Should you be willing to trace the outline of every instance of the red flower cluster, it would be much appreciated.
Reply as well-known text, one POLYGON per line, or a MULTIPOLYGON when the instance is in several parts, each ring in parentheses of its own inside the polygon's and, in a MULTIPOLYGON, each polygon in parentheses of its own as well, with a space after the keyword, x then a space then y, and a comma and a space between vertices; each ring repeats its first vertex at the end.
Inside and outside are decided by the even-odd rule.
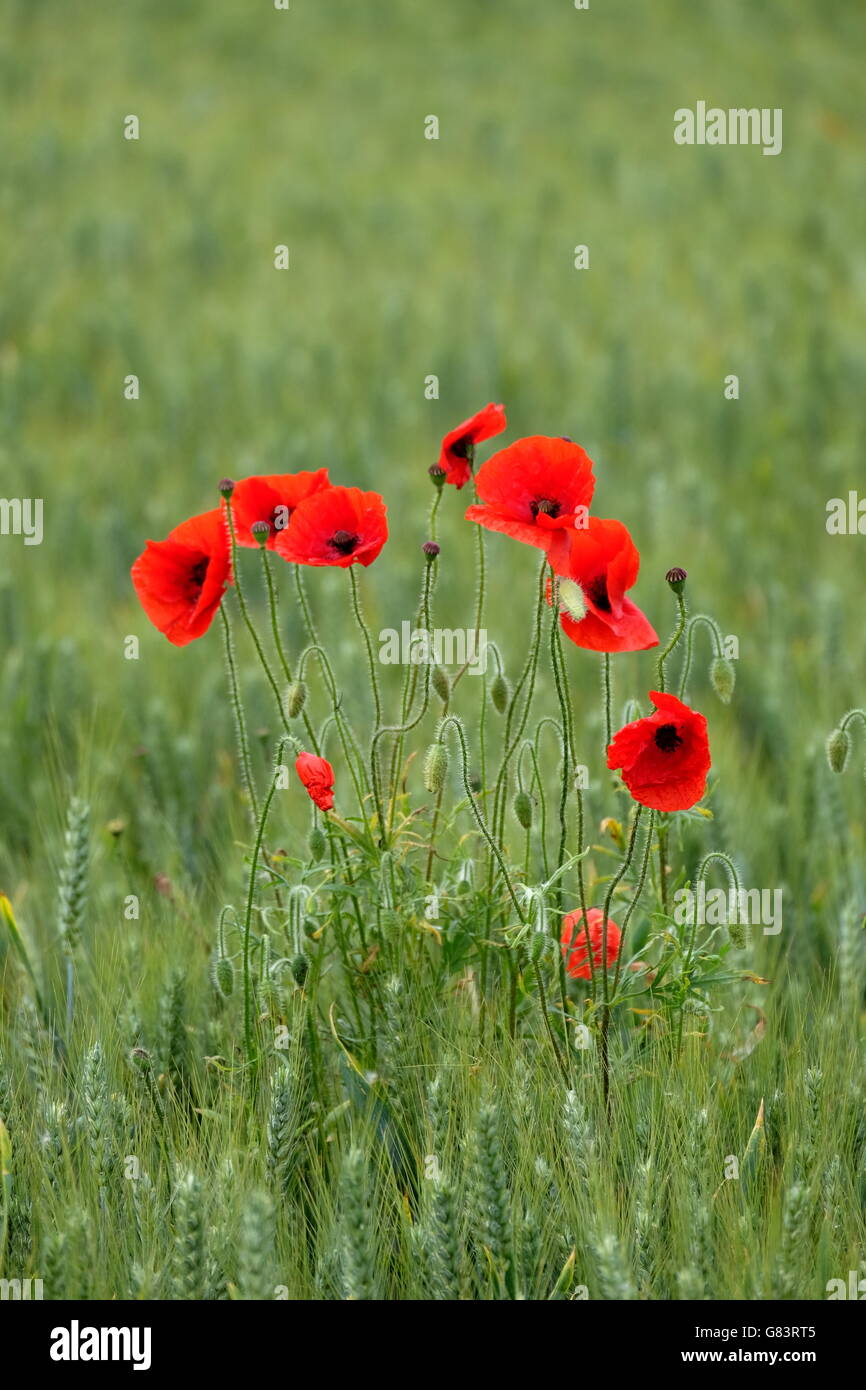
MULTIPOLYGON (((561 946, 567 972, 572 978, 590 981, 592 976, 589 955, 591 949, 594 969, 601 969, 603 957, 603 912, 595 907, 587 910, 585 923, 580 908, 564 917, 561 935, 561 946)), ((609 917, 607 927, 607 970, 611 968, 618 956, 621 936, 619 926, 609 917)))
MULTIPOLYGON (((357 562, 367 567, 380 552, 388 536, 385 503, 378 493, 331 485, 325 468, 314 472, 250 477, 237 482, 224 506, 229 506, 237 545, 252 548, 260 543, 251 528, 262 521, 269 527, 264 545, 288 561, 309 565, 346 567, 357 562)), ((131 569, 133 584, 147 616, 172 643, 184 646, 208 630, 228 584, 232 582, 230 537, 224 509, 216 509, 180 524, 163 542, 150 541, 131 569)))
POLYGON ((563 630, 576 645, 601 652, 635 651, 657 645, 658 637, 643 613, 625 595, 638 578, 639 554, 622 522, 589 517, 595 482, 592 462, 582 448, 565 437, 532 436, 521 440, 491 456, 479 471, 475 482, 480 501, 467 509, 466 518, 545 551, 553 572, 560 577, 559 597, 563 630))
POLYGON ((672 694, 650 691, 650 698, 656 707, 655 713, 625 725, 614 737, 608 749, 607 764, 610 769, 622 771, 623 780, 633 798, 649 808, 661 811, 681 811, 694 806, 704 793, 707 774, 711 764, 705 717, 689 707, 672 694))

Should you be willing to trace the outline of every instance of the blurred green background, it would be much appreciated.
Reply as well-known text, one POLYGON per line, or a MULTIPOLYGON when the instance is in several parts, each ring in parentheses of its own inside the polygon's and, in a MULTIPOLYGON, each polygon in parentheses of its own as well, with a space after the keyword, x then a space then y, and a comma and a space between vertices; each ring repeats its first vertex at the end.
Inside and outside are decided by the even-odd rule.
MULTIPOLYGON (((117 926, 117 899, 137 881, 154 920, 164 908, 155 874, 211 906, 242 866, 231 836, 241 833, 217 628, 190 649, 174 650, 143 619, 128 578, 142 543, 214 503, 220 476, 329 466, 333 480, 380 489, 390 507, 391 542, 363 582, 374 629, 412 617, 431 490, 427 472, 444 432, 490 399, 507 404, 510 440, 526 433, 568 434, 588 448, 599 478, 593 510, 628 524, 643 555, 636 598, 662 633, 674 618, 663 572, 674 563, 689 570, 689 600, 740 639, 737 695, 726 708, 710 692, 701 648, 690 692, 709 717, 717 785, 711 836, 737 854, 748 884, 786 887, 786 942, 828 953, 838 913, 860 903, 863 787, 859 770, 832 785, 822 759, 822 740, 847 706, 866 699, 861 584, 864 538, 827 536, 824 506, 864 477, 865 144, 860 85, 866 14, 861 4, 799 0, 596 0, 582 13, 565 0, 293 1, 287 13, 268 3, 1 0, 0 494, 45 499, 45 543, 0 539, 0 880, 32 932, 49 934, 64 802, 76 786, 92 799, 97 823, 126 820, 120 844, 101 832, 106 943, 117 926), (684 149, 673 144, 673 111, 696 104, 784 108, 784 150, 774 159, 754 147, 684 149), (124 660, 125 635, 140 635, 140 661, 124 660), (289 245, 291 269, 274 270, 274 246, 289 245), (139 375, 141 399, 124 400, 126 374, 139 375), (590 246, 590 269, 573 269, 576 244, 590 246), (740 376, 740 400, 723 399, 727 374, 740 376), (140 118, 140 140, 122 138, 126 115, 140 118), (424 399, 427 375, 439 376, 440 400, 424 399), (441 122, 438 142, 423 138, 428 114, 441 122)), ((536 556, 491 536, 489 628, 515 671, 527 644, 536 556)), ((468 624, 474 583, 467 495, 447 490, 437 625, 468 624)), ((365 687, 342 574, 312 574, 310 588, 358 723, 365 687)), ((593 776, 600 777, 597 658, 567 652, 575 709, 593 776)), ((654 685, 652 654, 616 659, 616 708, 654 685)), ((253 724, 273 724, 259 679, 252 675, 253 724)), ((476 698, 467 679, 459 711, 472 720, 476 698)))

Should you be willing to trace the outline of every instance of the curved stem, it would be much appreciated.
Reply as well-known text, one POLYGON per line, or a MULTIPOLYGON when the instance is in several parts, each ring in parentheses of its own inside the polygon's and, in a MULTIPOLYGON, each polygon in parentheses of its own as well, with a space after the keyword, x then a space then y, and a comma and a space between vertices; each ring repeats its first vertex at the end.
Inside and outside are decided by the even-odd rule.
POLYGON ((694 633, 696 628, 701 625, 707 625, 714 639, 715 655, 720 658, 723 654, 723 643, 721 631, 716 621, 707 614, 695 614, 689 618, 686 635, 686 646, 679 688, 679 698, 684 699, 691 667, 694 633))

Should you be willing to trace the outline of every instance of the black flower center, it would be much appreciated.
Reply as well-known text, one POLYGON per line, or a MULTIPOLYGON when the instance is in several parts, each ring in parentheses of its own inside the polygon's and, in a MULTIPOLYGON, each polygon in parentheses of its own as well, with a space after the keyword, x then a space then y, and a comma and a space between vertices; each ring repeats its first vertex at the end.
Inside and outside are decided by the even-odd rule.
POLYGON ((678 732, 675 724, 670 723, 659 726, 654 735, 654 740, 657 748, 662 752, 667 754, 672 753, 683 744, 683 740, 678 732))
POLYGON ((606 575, 599 575, 585 586, 585 594, 595 606, 605 612, 611 612, 611 605, 607 590, 606 575))
POLYGON ((342 555, 347 556, 353 553, 359 543, 359 539, 358 535, 342 530, 335 532, 331 539, 331 545, 342 555))
POLYGON ((280 503, 278 506, 274 508, 269 519, 269 524, 272 532, 279 532, 287 527, 292 514, 292 509, 280 503))
POLYGON ((474 442, 471 436, 467 435, 460 438, 449 447, 449 452, 458 458, 467 459, 471 460, 474 454, 474 442))
POLYGON ((541 513, 542 513, 554 519, 560 515, 561 509, 560 503, 550 499, 543 498, 534 500, 531 504, 531 511, 534 519, 541 513))
POLYGON ((188 581, 189 587, 195 599, 199 597, 205 581, 210 561, 210 556, 203 556, 190 568, 188 581))

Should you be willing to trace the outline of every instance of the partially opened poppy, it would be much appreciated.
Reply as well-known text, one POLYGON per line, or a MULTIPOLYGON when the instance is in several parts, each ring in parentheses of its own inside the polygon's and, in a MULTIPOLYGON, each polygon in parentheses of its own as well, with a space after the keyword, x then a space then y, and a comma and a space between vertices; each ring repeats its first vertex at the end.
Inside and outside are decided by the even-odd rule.
POLYGON ((224 511, 218 508, 187 520, 173 530, 164 541, 147 541, 145 549, 132 566, 131 575, 136 592, 148 618, 175 646, 186 645, 201 636, 209 628, 228 584, 232 582, 228 529, 224 511))
POLYGON ((706 719, 672 694, 650 691, 650 698, 657 709, 652 715, 633 721, 618 731, 608 748, 607 765, 610 769, 621 769, 623 781, 634 799, 649 808, 661 811, 676 811, 689 809, 699 801, 705 790, 707 773, 711 765, 706 719))
POLYGON ((445 472, 445 482, 461 489, 472 475, 475 445, 500 433, 507 427, 504 405, 491 403, 448 433, 442 441, 438 467, 445 472))
MULTIPOLYGON (((626 527, 620 521, 589 517, 586 529, 571 532, 567 555, 558 583, 561 625, 568 637, 581 648, 608 653, 643 650, 658 644, 658 636, 644 614, 624 593, 636 583, 639 569, 639 554, 626 527)), ((548 602, 552 603, 552 585, 548 584, 548 602)))
POLYGON ((568 548, 568 533, 586 522, 585 513, 592 499, 595 482, 592 462, 581 447, 566 439, 532 436, 520 440, 490 457, 477 472, 476 483, 480 503, 468 507, 466 518, 546 551, 553 565, 564 563, 568 548))
POLYGON ((331 765, 325 758, 302 751, 296 759, 295 766, 297 774, 312 800, 323 812, 332 809, 334 805, 334 773, 331 765))
MULTIPOLYGON (((581 908, 564 916, 561 937, 561 947, 567 973, 573 978, 591 981, 592 975, 588 950, 592 950, 592 961, 596 970, 601 969, 603 960, 603 927, 604 913, 598 908, 589 908, 586 914, 585 924, 581 908)), ((619 950, 621 935, 619 927, 612 919, 608 918, 606 939, 608 972, 616 960, 619 950)))
POLYGON ((333 486, 314 493, 301 502, 293 513, 287 528, 277 535, 275 551, 287 561, 309 565, 347 567, 355 563, 368 566, 379 554, 388 536, 385 505, 381 496, 374 492, 365 492, 355 487, 333 486))
POLYGON ((327 468, 312 471, 303 471, 293 474, 251 476, 236 483, 230 500, 238 545, 254 548, 259 544, 251 532, 252 525, 261 521, 267 522, 270 529, 266 545, 268 549, 275 550, 277 537, 287 526, 293 512, 305 498, 330 486, 327 468))

